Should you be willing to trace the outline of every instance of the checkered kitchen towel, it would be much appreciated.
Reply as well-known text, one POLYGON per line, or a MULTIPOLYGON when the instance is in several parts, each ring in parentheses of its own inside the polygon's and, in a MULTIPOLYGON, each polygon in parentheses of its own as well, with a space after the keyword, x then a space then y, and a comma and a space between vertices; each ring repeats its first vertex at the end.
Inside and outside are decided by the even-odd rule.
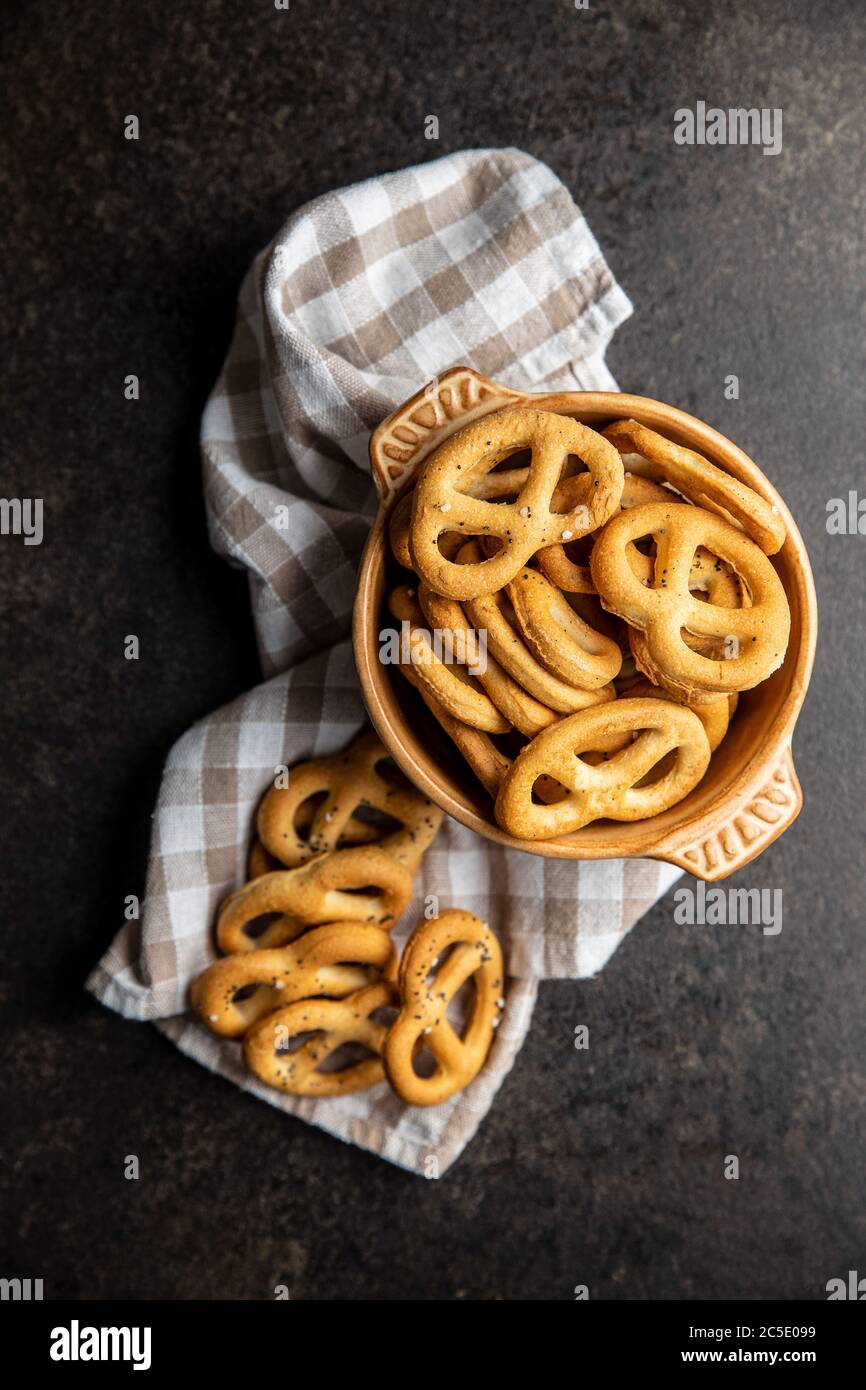
POLYGON ((652 861, 568 863, 505 851, 447 819, 417 876, 415 897, 395 935, 402 943, 427 893, 488 919, 504 943, 510 979, 505 1014, 487 1067, 464 1093, 429 1111, 407 1108, 383 1085, 357 1095, 328 1100, 292 1099, 263 1087, 244 1072, 237 1044, 210 1034, 185 1013, 188 983, 215 955, 213 924, 218 903, 243 880, 255 809, 277 766, 340 749, 365 723, 348 637, 357 563, 377 502, 368 465, 369 434, 390 411, 444 369, 463 362, 515 388, 616 389, 603 358, 610 336, 632 310, 568 191, 547 167, 519 150, 469 150, 324 196, 294 214, 252 266, 241 289, 235 337, 201 424, 204 479, 212 543, 231 562, 247 569, 265 682, 188 731, 168 757, 157 806, 141 922, 127 923, 89 979, 89 987, 104 1003, 131 1018, 153 1020, 186 1053, 274 1105, 417 1172, 442 1174, 473 1135, 509 1069, 528 1029, 539 978, 590 976, 602 967, 644 910, 675 880, 678 871, 652 861))

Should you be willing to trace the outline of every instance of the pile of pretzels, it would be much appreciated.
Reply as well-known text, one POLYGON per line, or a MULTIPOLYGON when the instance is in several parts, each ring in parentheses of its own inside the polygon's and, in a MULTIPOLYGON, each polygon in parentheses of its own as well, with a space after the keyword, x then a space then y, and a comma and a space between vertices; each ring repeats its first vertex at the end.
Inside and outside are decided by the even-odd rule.
POLYGON ((516 838, 533 842, 569 834, 600 818, 635 822, 665 811, 687 796, 702 779, 735 711, 738 695, 767 679, 785 660, 791 616, 782 583, 769 558, 785 544, 786 528, 777 507, 710 461, 634 420, 619 420, 599 432, 565 415, 508 407, 475 420, 446 439, 420 466, 413 486, 395 505, 389 524, 390 549, 407 575, 387 596, 390 613, 410 638, 401 648, 400 668, 491 796, 498 825, 516 838), (466 653, 486 650, 486 659, 469 663, 466 653))
POLYGON ((453 909, 419 924, 399 959, 390 932, 411 900, 413 876, 441 824, 442 811, 408 784, 389 760, 387 751, 370 729, 341 755, 304 762, 267 791, 259 808, 249 863, 249 881, 225 900, 218 913, 216 933, 221 956, 191 983, 190 1002, 200 1021, 221 1037, 242 1039, 245 1064, 260 1081, 287 1094, 317 1097, 347 1095, 387 1080, 407 1105, 436 1105, 463 1088, 483 1066, 504 1009, 503 961, 498 941, 488 926, 470 913, 453 909), (469 982, 474 986, 468 1018, 462 1030, 447 1018, 452 999, 469 982))

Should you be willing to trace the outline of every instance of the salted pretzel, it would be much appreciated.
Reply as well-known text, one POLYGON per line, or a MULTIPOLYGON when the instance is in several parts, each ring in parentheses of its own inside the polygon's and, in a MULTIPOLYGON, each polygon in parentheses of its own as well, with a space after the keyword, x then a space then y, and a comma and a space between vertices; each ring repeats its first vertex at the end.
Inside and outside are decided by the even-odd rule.
MULTIPOLYGON (((689 576, 689 592, 694 595, 706 594, 706 601, 716 607, 737 608, 750 605, 748 596, 738 578, 730 566, 701 546, 696 550, 689 576)), ((628 627, 628 643, 637 667, 670 694, 677 696, 677 687, 666 679, 650 657, 645 633, 638 628, 628 627)), ((723 661, 726 657, 725 639, 721 637, 693 634, 684 630, 682 639, 690 649, 715 662, 723 661)), ((631 568, 645 586, 652 587, 656 558, 641 553, 631 544, 627 547, 631 568)), ((715 701, 716 695, 693 691, 694 700, 715 701)))
POLYGON ((686 704, 700 719, 707 737, 711 753, 715 751, 724 738, 737 707, 738 697, 736 693, 718 696, 704 703, 694 703, 672 696, 663 688, 653 684, 648 680, 637 679, 628 689, 628 697, 636 699, 641 698, 675 699, 675 702, 686 704))
POLYGON ((390 931, 410 900, 413 880, 409 869, 381 846, 360 846, 329 853, 297 868, 269 873, 253 880, 226 898, 217 918, 217 938, 220 949, 227 953, 252 951, 262 946, 279 946, 296 934, 290 923, 298 928, 334 921, 371 922, 390 931), (270 914, 280 914, 257 938, 247 930, 250 924, 270 914))
MULTIPOLYGON (((414 488, 405 493, 394 506, 389 521, 389 541, 393 555, 401 566, 411 570, 413 566, 409 545, 409 540, 414 488)), ((527 467, 487 474, 470 488, 470 496, 491 500, 517 495, 526 481, 528 473, 527 467)), ((465 541, 465 535, 445 531, 440 537, 439 545, 450 560, 465 541)))
MULTIPOLYGON (((373 843, 382 839, 382 831, 377 825, 364 822, 352 816, 340 835, 337 843, 340 848, 373 843)), ((247 863, 248 877, 252 879, 288 866, 269 852, 257 835, 251 843, 247 863)), ((294 822, 294 828, 298 832, 297 841, 303 844, 302 832, 309 829, 313 819, 314 807, 310 805, 301 808, 294 822)), ((305 858, 313 856, 305 854, 305 858)))
POLYGON ((620 504, 624 472, 619 454, 598 433, 568 417, 540 411, 515 409, 497 412, 474 421, 444 441, 425 462, 414 491, 409 547, 414 569, 435 592, 460 600, 486 595, 508 583, 539 548, 589 533, 601 526, 620 504), (470 496, 472 487, 511 454, 528 449, 532 452, 526 480, 513 502, 495 502, 470 496), (497 536, 503 544, 495 555, 469 563, 456 563, 442 555, 438 543, 441 534, 455 530, 467 536, 497 536), (574 477, 570 510, 559 514, 552 511, 553 494, 571 454, 586 462, 589 471, 574 477))
MULTIPOLYGON (((558 713, 571 712, 614 698, 613 685, 606 685, 593 690, 580 689, 563 681, 542 666, 530 650, 509 614, 510 602, 506 593, 500 592, 464 601, 464 610, 475 627, 486 631, 488 650, 517 684, 542 704, 558 713)), ((460 552, 470 563, 478 548, 476 542, 470 542, 460 552)))
MULTIPOLYGON (((484 669, 479 669, 477 678, 495 706, 510 724, 521 733, 530 737, 556 720, 558 715, 523 689, 488 652, 485 656, 484 669)), ((419 586, 418 596, 424 615, 431 626, 463 642, 464 650, 470 639, 479 647, 478 634, 469 622, 460 604, 455 601, 433 593, 425 583, 419 586)))
POLYGON ((394 590, 389 598, 389 610, 396 621, 409 623, 409 656, 420 686, 429 691, 447 711, 462 722, 488 733, 505 733, 510 725, 486 693, 459 662, 448 663, 439 657, 430 642, 428 631, 423 627, 424 615, 411 586, 403 585, 394 590))
POLYGON ((668 483, 690 501, 728 520, 733 519, 758 545, 767 556, 776 553, 786 541, 786 527, 776 507, 768 503, 755 491, 712 463, 701 454, 677 444, 634 420, 621 420, 608 426, 602 433, 623 455, 629 455, 629 470, 655 480, 668 483))
POLYGON ((304 999, 276 1010, 250 1029, 243 1041, 244 1059, 250 1071, 266 1084, 287 1094, 320 1097, 346 1095, 370 1088, 386 1079, 381 1054, 388 1027, 372 1016, 379 1010, 397 1005, 398 995, 393 985, 385 982, 371 985, 341 999, 304 999), (319 1068, 348 1043, 363 1048, 372 1055, 325 1072, 319 1068), (281 1045, 298 1036, 311 1033, 310 1037, 293 1051, 281 1051, 281 1045))
POLYGON ((627 699, 569 716, 536 737, 518 755, 502 781, 495 805, 496 819, 502 828, 519 839, 538 840, 568 834, 599 818, 633 822, 660 813, 681 800, 702 779, 711 757, 707 737, 699 718, 688 708, 661 699, 627 699), (604 761, 590 765, 580 754, 599 748, 600 739, 625 732, 633 736, 630 743, 604 761), (542 805, 532 795, 537 782, 544 774, 555 779, 567 792, 557 803, 542 805), (655 780, 645 781, 667 754, 676 752, 672 764, 655 780))
POLYGON ((588 624, 569 604, 566 598, 542 573, 523 567, 507 587, 518 625, 525 642, 539 662, 556 677, 573 687, 596 690, 608 684, 620 672, 622 653, 617 643, 588 624))
MULTIPOLYGON (((257 826, 262 848, 270 856, 274 868, 294 868, 323 853, 352 844, 362 844, 377 841, 386 849, 392 833, 355 815, 364 806, 410 829, 418 826, 433 804, 407 783, 395 783, 384 778, 378 768, 390 755, 371 728, 361 734, 343 754, 310 760, 290 770, 287 788, 273 786, 264 797, 258 811, 257 826)), ((256 865, 266 862, 257 853, 256 865)))
MULTIPOLYGON (((731 567, 700 546, 693 560, 689 578, 689 590, 692 595, 705 594, 708 603, 720 608, 738 608, 751 605, 748 595, 731 567)), ((692 688, 687 691, 675 680, 670 680, 651 658, 646 634, 638 628, 628 626, 627 630, 629 647, 635 667, 669 697, 686 702, 696 710, 700 704, 714 705, 721 698, 717 692, 706 692, 692 688)), ((719 636, 697 635, 683 630, 683 640, 689 648, 714 662, 726 660, 726 639, 719 636)), ((632 568, 645 585, 651 586, 654 574, 654 558, 641 554, 631 547, 630 561, 632 568)))
POLYGON ((405 948, 398 977, 402 1007, 385 1040, 383 1056, 387 1078, 398 1096, 409 1105, 436 1106, 464 1087, 477 1075, 486 1060, 505 1001, 503 960, 498 940, 489 927, 473 914, 451 909, 434 919, 420 922, 405 948), (476 989, 468 1022, 461 1038, 446 1016, 449 1003, 461 987, 471 979, 476 989), (420 1043, 427 1046, 435 1059, 435 1068, 430 1076, 420 1076, 414 1066, 420 1043), (440 964, 443 952, 450 952, 440 964))
POLYGON ((220 958, 199 975, 190 986, 190 1003, 202 1022, 221 1036, 237 1037, 264 1014, 292 1001, 320 995, 344 996, 366 986, 381 975, 393 979, 397 954, 389 936, 378 927, 364 923, 340 921, 319 926, 294 943, 281 948, 248 951, 220 958))
POLYGON ((647 658, 673 688, 683 692, 724 693, 752 688, 768 677, 784 660, 790 629, 790 613, 782 584, 766 555, 740 529, 699 507, 676 503, 641 505, 612 519, 596 541, 591 558, 592 575, 603 605, 646 634, 647 658), (690 591, 691 566, 699 545, 730 565, 747 589, 751 607, 721 608, 693 597, 690 591), (656 540, 653 587, 646 587, 633 572, 627 554, 628 543, 648 534, 656 540), (697 637, 724 638, 732 651, 728 660, 713 659, 691 649, 682 636, 683 629, 697 637))
MULTIPOLYGON (((594 594, 595 590, 589 566, 578 564, 569 554, 575 543, 571 541, 544 548, 538 552, 537 561, 542 573, 563 592, 575 594, 594 594)), ((650 480, 626 471, 620 505, 622 510, 647 502, 671 500, 668 491, 650 480)), ((558 496, 565 485, 561 484, 554 494, 554 510, 558 509, 558 496)))
POLYGON ((400 665, 400 672, 418 691, 430 711, 448 736, 455 744, 478 779, 491 796, 495 796, 505 772, 512 760, 496 746, 488 735, 465 724, 450 715, 438 701, 418 683, 414 669, 410 666, 400 665))

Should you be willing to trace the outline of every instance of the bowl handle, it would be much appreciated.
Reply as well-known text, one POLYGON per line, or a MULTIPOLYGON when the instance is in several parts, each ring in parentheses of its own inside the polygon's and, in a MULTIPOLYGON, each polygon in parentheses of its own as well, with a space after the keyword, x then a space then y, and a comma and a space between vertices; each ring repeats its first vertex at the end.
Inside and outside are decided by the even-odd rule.
POLYGON ((455 367, 435 378, 382 422, 370 438, 370 457, 373 476, 383 504, 388 507, 403 489, 407 479, 424 459, 446 438, 471 420, 509 405, 521 404, 527 400, 526 394, 505 387, 466 367, 455 367))
POLYGON ((783 749, 773 770, 745 800, 722 816, 710 814, 703 823, 701 833, 679 843, 663 846, 655 856, 677 865, 701 879, 712 882, 725 878, 751 862, 790 825, 800 812, 803 800, 789 742, 783 749))

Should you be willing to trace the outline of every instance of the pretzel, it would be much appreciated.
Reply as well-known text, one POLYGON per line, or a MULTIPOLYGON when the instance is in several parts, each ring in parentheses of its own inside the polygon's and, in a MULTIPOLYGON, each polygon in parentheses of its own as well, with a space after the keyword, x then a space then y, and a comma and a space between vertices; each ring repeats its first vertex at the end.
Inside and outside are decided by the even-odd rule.
MULTIPOLYGON (((372 729, 365 732, 342 754, 308 761, 291 770, 286 788, 272 787, 265 795, 258 811, 257 826, 263 850, 270 856, 274 868, 294 868, 323 853, 347 844, 379 841, 381 847, 388 848, 394 835, 354 815, 363 805, 404 824, 404 828, 416 828, 433 804, 408 784, 396 785, 379 774, 378 765, 390 756, 372 729)), ((254 859, 257 867, 266 863, 259 853, 254 859)), ((254 876, 252 855, 249 872, 254 876)))
POLYGON ((297 868, 264 874, 230 895, 221 907, 217 921, 217 941, 223 953, 253 951, 259 946, 278 946, 291 939, 285 916, 300 930, 305 926, 337 921, 373 922, 389 931, 407 905, 413 888, 410 870, 381 846, 364 846, 334 851, 297 868), (271 923, 257 940, 245 930, 252 921, 273 913, 281 914, 281 919, 271 923))
POLYGON ((397 954, 389 936, 378 927, 362 923, 340 921, 318 927, 293 944, 279 949, 251 950, 217 960, 195 979, 190 988, 190 1002, 196 1014, 212 1031, 226 1037, 239 1037, 252 1023, 283 1004, 317 995, 345 996, 368 985, 381 973, 393 979, 397 954))
MULTIPOLYGON (((689 576, 689 591, 693 594, 705 591, 708 602, 718 607, 733 608, 748 606, 748 598, 731 567, 701 546, 696 550, 689 576)), ((675 699, 681 691, 658 668, 649 655, 646 635, 639 629, 630 626, 627 630, 630 651, 638 668, 675 699)), ((721 637, 703 636, 683 632, 683 640, 690 649, 715 662, 726 660, 725 638, 721 637)), ((642 554, 631 543, 628 547, 630 565, 645 586, 651 586, 654 575, 655 558, 642 554)), ((692 702, 714 702, 718 696, 694 690, 690 692, 692 702)))
POLYGON ((260 840, 257 836, 253 841, 249 850, 247 872, 250 879, 258 878, 267 873, 275 871, 281 867, 280 862, 270 855, 260 840))
POLYGON ((568 834, 602 817, 623 821, 640 820, 668 809, 682 799, 704 777, 711 751, 701 722, 691 710, 664 700, 627 698, 570 716, 538 735, 517 757, 503 779, 495 804, 496 819, 503 829, 520 839, 538 840, 568 834), (597 750, 601 739, 626 732, 636 736, 626 747, 598 765, 589 765, 580 755, 587 750, 597 750), (567 791, 563 800, 542 806, 533 799, 533 788, 543 774, 553 778, 567 791), (675 764, 654 782, 640 785, 659 761, 676 749, 675 764))
MULTIPOLYGON (((402 496, 392 510, 389 522, 389 542, 395 558, 402 567, 412 570, 413 566, 409 545, 410 528, 414 489, 410 489, 402 496)), ((527 467, 487 474, 469 489, 471 496, 489 500, 516 495, 525 483, 528 473, 527 467)), ((449 560, 465 541, 465 535, 445 531, 440 539, 440 549, 449 541, 445 552, 449 560)))
MULTIPOLYGON (((589 566, 576 563, 568 554, 568 549, 575 544, 571 541, 565 544, 559 543, 540 550, 536 558, 543 574, 563 592, 582 594, 594 594, 595 590, 589 566)), ((620 505, 622 510, 650 501, 662 501, 671 500, 668 491, 655 483, 626 471, 620 505)), ((558 496, 565 485, 561 484, 554 494, 554 510, 558 504, 558 496)))
POLYGON ((646 633, 646 652, 649 661, 673 687, 684 693, 725 693, 755 687, 783 663, 790 630, 790 613, 782 584, 765 554, 745 535, 729 523, 703 509, 682 504, 647 504, 619 514, 607 525, 594 546, 591 559, 592 575, 604 606, 646 633), (752 606, 725 609, 693 598, 689 587, 693 558, 700 545, 731 565, 746 586, 752 606), (655 538, 654 587, 646 588, 633 572, 625 549, 632 540, 649 534, 655 538), (684 628, 697 637, 736 638, 739 653, 722 662, 693 651, 681 635, 684 628))
MULTIPOLYGON (((525 691, 488 652, 484 671, 479 670, 477 678, 496 707, 510 724, 520 732, 530 737, 556 720, 557 714, 525 691)), ((465 648, 470 635, 477 644, 478 635, 467 619, 461 606, 458 602, 433 593, 426 584, 421 583, 418 594, 423 613, 431 626, 462 641, 465 648)))
MULTIPOLYGON (((724 738, 737 707, 738 697, 736 693, 715 697, 705 703, 697 703, 687 702, 681 697, 674 702, 687 704, 702 722, 712 754, 724 738)), ((648 680, 638 680, 629 687, 628 694, 629 698, 647 698, 674 699, 661 687, 653 684, 648 680)))
POLYGON ((586 534, 600 527, 619 505, 623 483, 623 467, 617 452, 596 432, 570 418, 541 411, 516 409, 497 412, 472 422, 444 441, 424 463, 414 494, 409 546, 415 570, 435 592, 460 600, 486 595, 508 583, 539 548, 586 534), (493 502, 470 496, 471 488, 509 454, 529 448, 532 456, 527 478, 513 502, 493 502), (499 553, 470 564, 445 559, 438 546, 440 535, 455 530, 467 536, 497 536, 503 543, 499 553), (570 453, 586 461, 589 471, 574 478, 571 508, 563 514, 551 511, 554 492, 570 453))
POLYGON ((504 975, 501 948, 491 929, 472 914, 456 909, 418 925, 404 951, 398 978, 402 1007, 386 1038, 383 1054, 386 1076, 398 1096, 408 1104, 419 1106, 438 1105, 464 1087, 477 1075, 486 1060, 504 1004, 504 975), (452 997, 471 978, 476 988, 469 1020, 461 1039, 445 1016, 452 997), (415 1070, 414 1060, 420 1042, 426 1044, 437 1063, 431 1076, 421 1077, 415 1070), (439 956, 451 947, 447 960, 439 964, 439 956))
POLYGON ((436 653, 422 624, 424 615, 411 587, 403 585, 394 590, 389 599, 389 610, 399 622, 409 623, 409 656, 420 686, 428 690, 449 713, 474 728, 491 733, 503 733, 509 730, 508 722, 485 693, 459 663, 447 664, 436 653))
POLYGON ((524 567, 507 587, 519 628, 526 643, 545 668, 568 685, 582 689, 596 690, 610 682, 619 672, 622 662, 622 653, 617 643, 585 622, 556 587, 542 574, 524 567))
POLYGON ((304 999, 277 1010, 250 1029, 243 1042, 243 1055, 248 1068, 265 1084, 289 1094, 323 1097, 351 1094, 371 1087, 386 1079, 381 1058, 387 1027, 371 1017, 380 1009, 397 1004, 397 991, 388 982, 369 986, 341 999, 304 999), (360 1045, 374 1055, 327 1072, 318 1068, 347 1044, 360 1045), (307 1033, 315 1034, 293 1051, 281 1052, 276 1049, 279 1043, 307 1033))
MULTIPOLYGON (((464 601, 464 609, 476 629, 486 630, 488 649, 505 670, 519 685, 539 702, 558 713, 571 712, 615 698, 612 684, 591 691, 577 688, 559 679, 538 662, 509 618, 506 606, 507 595, 500 592, 464 601)), ((460 556, 467 556, 469 562, 478 549, 476 542, 471 542, 460 551, 460 556)))
POLYGON ((441 704, 418 683, 414 668, 401 665, 398 670, 418 691, 428 708, 445 732, 453 741, 478 779, 490 795, 494 798, 505 772, 512 762, 492 741, 488 735, 462 723, 447 712, 441 704))
POLYGON ((634 420, 621 420, 608 426, 602 433, 622 454, 639 456, 628 460, 630 470, 652 479, 667 482, 689 500, 729 521, 735 520, 767 556, 776 553, 786 541, 786 528, 777 508, 764 500, 759 494, 712 463, 701 454, 678 445, 634 420))
MULTIPOLYGON (((287 866, 269 852, 256 834, 251 844, 248 857, 247 868, 248 878, 255 878, 269 872, 277 871, 287 866)), ((380 839, 382 833, 379 827, 371 823, 364 822, 353 816, 349 819, 338 839, 338 846, 343 847, 372 843, 380 839)), ((294 828, 298 832, 309 828, 313 819, 314 809, 313 805, 305 805, 300 808, 294 822, 294 828)), ((304 843, 299 833, 297 837, 298 842, 304 843)))

